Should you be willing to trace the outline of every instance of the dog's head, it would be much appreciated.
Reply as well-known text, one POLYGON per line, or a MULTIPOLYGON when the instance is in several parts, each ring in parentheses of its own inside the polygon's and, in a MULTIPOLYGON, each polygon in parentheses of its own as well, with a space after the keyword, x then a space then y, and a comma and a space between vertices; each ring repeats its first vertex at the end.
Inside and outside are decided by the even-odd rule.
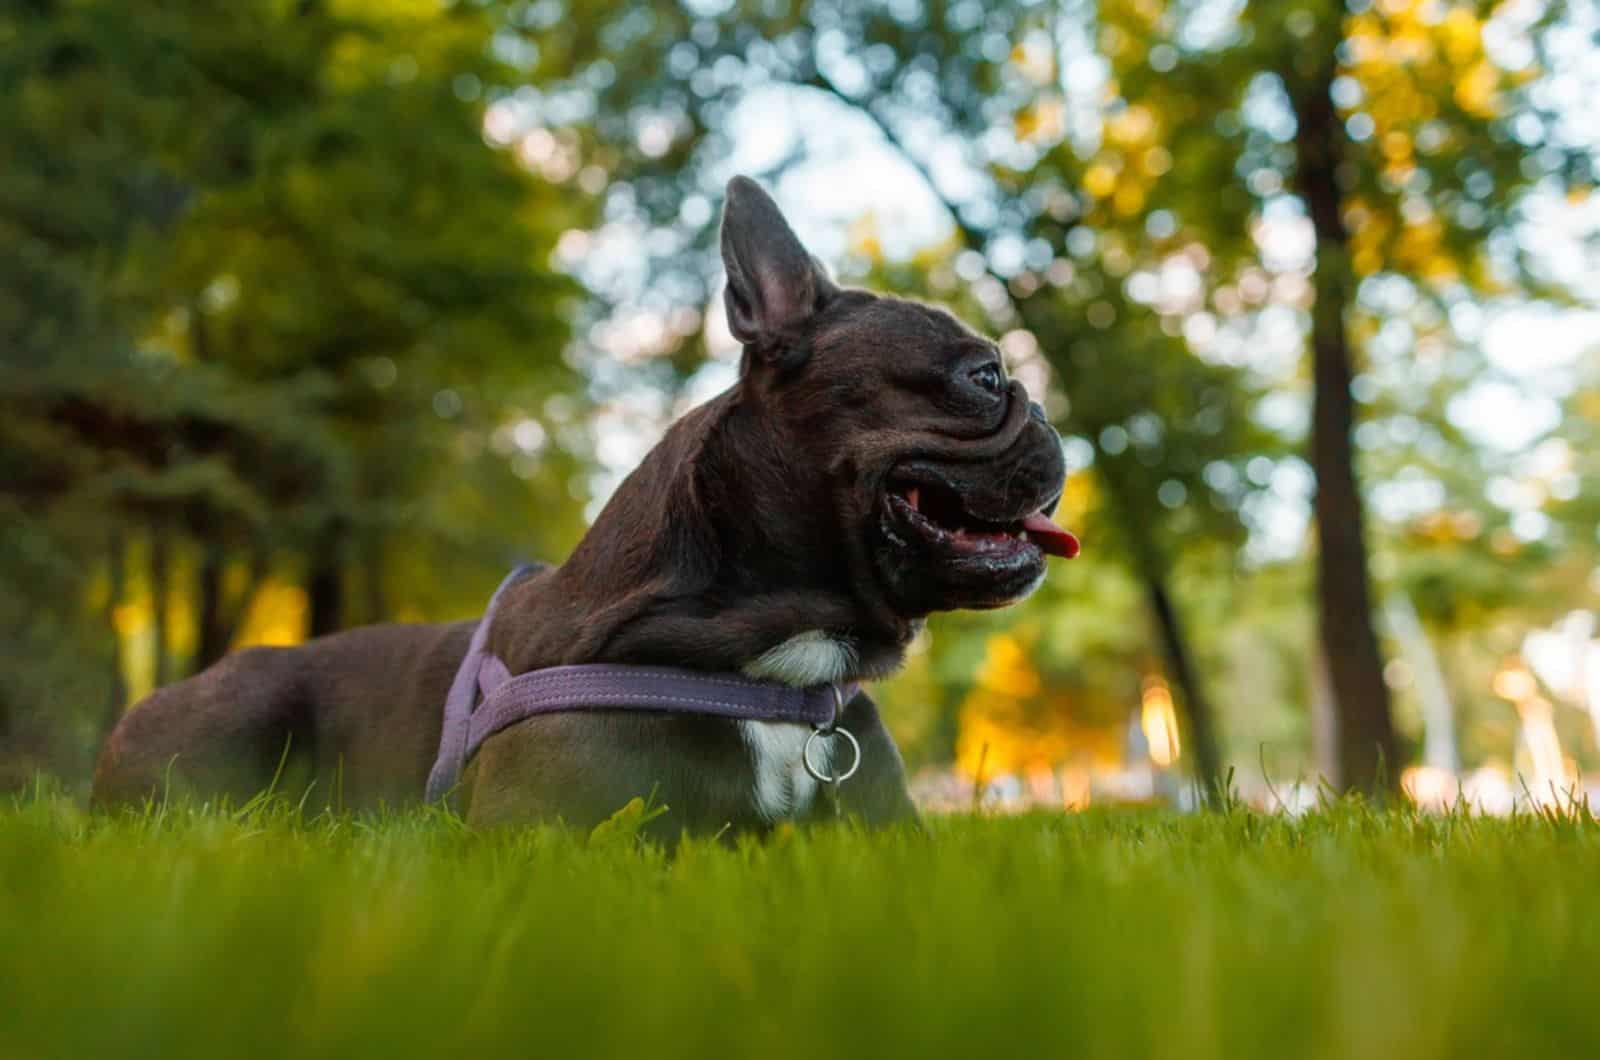
POLYGON ((736 177, 728 187, 720 242, 728 279, 725 298, 729 329, 744 346, 740 398, 762 422, 766 446, 802 456, 785 466, 786 480, 762 488, 768 503, 784 507, 785 526, 804 525, 811 544, 843 551, 857 592, 871 591, 882 608, 911 621, 936 610, 1001 607, 1025 596, 1042 581, 1047 555, 1073 556, 1078 542, 1049 519, 1063 487, 1064 467, 1059 437, 1020 383, 1008 378, 998 348, 942 309, 835 285, 797 239, 774 203, 754 181, 736 177))

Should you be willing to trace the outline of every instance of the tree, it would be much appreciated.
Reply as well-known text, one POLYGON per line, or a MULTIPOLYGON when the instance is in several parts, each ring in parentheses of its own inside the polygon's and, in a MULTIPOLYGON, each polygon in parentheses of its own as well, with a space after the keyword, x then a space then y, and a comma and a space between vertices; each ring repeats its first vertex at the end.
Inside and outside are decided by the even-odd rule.
MULTIPOLYGON (((448 544, 477 559, 488 585, 520 547, 554 551, 573 538, 580 519, 567 487, 578 457, 539 422, 545 400, 577 382, 562 359, 576 287, 548 263, 559 233, 588 218, 588 198, 532 179, 514 157, 483 142, 484 106, 520 81, 521 71, 490 52, 493 23, 482 7, 420 4, 375 11, 360 3, 169 4, 152 13, 94 0, 41 0, 0 15, 8 47, 0 71, 8 105, 0 110, 0 230, 17 254, 1 275, 0 500, 64 574, 59 597, 34 583, 22 562, 0 563, 20 597, 51 596, 62 624, 103 646, 108 638, 96 577, 120 567, 134 535, 154 586, 158 665, 203 666, 229 647, 254 586, 271 573, 305 579, 314 633, 355 618, 384 618, 387 553, 405 558, 407 587, 449 584, 464 609, 479 587, 408 566, 411 557, 448 544), (197 616, 192 651, 167 632, 171 601, 197 616), (502 498, 456 513, 432 499, 482 487, 502 498)), ((39 616, 20 613, 7 622, 36 629, 39 616)))
MULTIPOLYGON (((1462 286, 1483 290, 1500 282, 1485 252, 1485 235, 1514 224, 1521 196, 1541 173, 1523 165, 1527 147, 1511 135, 1513 120, 1532 117, 1537 106, 1522 88, 1528 77, 1497 62, 1485 47, 1484 30, 1494 5, 1475 3, 1444 5, 1388 4, 1377 7, 1327 3, 1306 6, 1289 17, 1253 18, 1246 23, 1256 40, 1243 46, 1279 77, 1294 116, 1292 178, 1315 237, 1314 303, 1311 332, 1313 389, 1312 462, 1318 480, 1316 511, 1322 644, 1339 713, 1340 783, 1368 791, 1398 777, 1396 746, 1381 658, 1373 631, 1362 504, 1354 457, 1356 355, 1350 332, 1360 279, 1385 273, 1407 277, 1432 297, 1443 299, 1462 286), (1357 240, 1351 222, 1392 237, 1357 240)), ((1574 152, 1554 167, 1558 176, 1575 175, 1587 169, 1574 152)), ((1528 280, 1528 274, 1515 266, 1503 281, 1528 280)))
MULTIPOLYGON (((1589 182, 1592 166, 1580 150, 1542 137, 1536 69, 1512 70, 1485 49, 1488 4, 1351 3, 1322 1, 1246 7, 1235 22, 1208 20, 1178 4, 1102 3, 1095 12, 1096 42, 1109 67, 1106 133, 1093 147, 1081 187, 1132 230, 1158 217, 1207 248, 1210 311, 1225 319, 1286 305, 1308 315, 1312 392, 1310 463, 1316 477, 1315 509, 1321 642, 1339 719, 1338 784, 1371 791, 1397 778, 1397 748, 1371 610, 1364 509, 1351 440, 1355 422, 1356 335, 1370 318, 1360 294, 1376 276, 1402 276, 1442 306, 1491 289, 1545 292, 1520 254, 1493 255, 1491 233, 1510 234, 1524 195, 1540 179, 1589 182), (1309 224, 1312 252, 1304 265, 1273 261, 1265 225, 1309 224), (1238 306, 1249 284, 1265 309, 1238 306), (1539 147, 1538 165, 1528 165, 1528 147, 1539 147)), ((1030 114, 1061 101, 1057 85, 1044 84, 1030 114)))
MULTIPOLYGON (((1213 715, 1170 581, 1176 540, 1236 540, 1244 531, 1238 512, 1249 481, 1229 465, 1264 437, 1245 412, 1249 394, 1237 371, 1196 361, 1176 336, 1176 313, 1142 304, 1122 288, 1128 274, 1184 250, 1185 236, 1169 231, 1154 239, 1078 192, 1088 164, 1043 118, 1038 81, 1016 56, 1040 30, 1056 30, 1083 12, 1053 15, 1026 5, 931 4, 919 9, 822 2, 782 9, 740 3, 716 17, 695 17, 670 6, 638 21, 629 13, 608 24, 605 5, 592 5, 579 24, 556 31, 567 55, 585 33, 611 41, 611 55, 575 72, 570 84, 595 87, 599 117, 573 132, 575 151, 612 160, 614 212, 661 225, 698 213, 702 227, 655 263, 657 279, 670 280, 686 300, 704 305, 714 279, 693 257, 706 245, 712 212, 696 210, 729 146, 721 126, 740 90, 773 81, 822 95, 872 122, 946 207, 955 237, 942 256, 977 263, 965 279, 981 281, 981 296, 968 304, 1035 357, 1042 354, 1056 379, 1060 425, 1087 445, 1116 526, 1115 540, 1144 585, 1156 639, 1187 712, 1198 773, 1209 787, 1222 775, 1213 715), (972 144, 965 161, 979 188, 962 198, 946 193, 925 151, 932 145, 972 144)), ((927 270, 879 270, 877 278, 909 292, 950 300, 960 293, 948 265, 927 270)), ((681 364, 685 342, 667 363, 681 364)))
MULTIPOLYGON (((1581 187, 1592 180, 1591 160, 1556 134, 1537 63, 1562 12, 1555 4, 1531 20, 1488 4, 1316 0, 1223 12, 1156 0, 1107 0, 1097 4, 727 4, 716 10, 660 5, 646 19, 604 3, 587 4, 572 24, 546 28, 563 59, 599 54, 582 42, 605 40, 610 55, 576 66, 568 83, 593 93, 597 118, 569 130, 579 155, 606 159, 620 179, 607 214, 682 228, 714 190, 706 177, 732 149, 723 123, 750 86, 787 84, 821 93, 874 122, 948 206, 957 239, 947 251, 979 254, 962 279, 980 283, 996 326, 1033 334, 1073 403, 1064 424, 1088 441, 1140 411, 1140 392, 1089 397, 1103 375, 1064 351, 1121 343, 1153 275, 1178 267, 1187 297, 1164 296, 1152 317, 1213 363, 1222 337, 1288 319, 1311 352, 1308 457, 1318 483, 1315 502, 1321 643, 1341 720, 1337 781, 1372 791, 1398 754, 1373 621, 1363 496, 1351 442, 1362 339, 1376 318, 1372 279, 1403 276, 1440 308, 1493 291, 1549 292, 1528 267, 1525 248, 1504 249, 1526 194, 1540 181, 1581 187), (1284 252, 1275 239, 1304 230, 1310 251, 1284 252)), ((1155 495, 1118 490, 1116 462, 1101 448, 1094 461, 1109 496, 1127 492, 1119 533, 1149 574, 1152 613, 1175 616, 1149 514, 1167 512, 1155 495)), ((658 262, 691 299, 704 300, 707 270, 684 265, 704 244, 704 232, 678 241, 658 262)), ((1223 464, 1262 439, 1212 439, 1223 464)), ((947 299, 954 283, 912 284, 947 299)), ((1182 649, 1168 655, 1181 685, 1182 649)))

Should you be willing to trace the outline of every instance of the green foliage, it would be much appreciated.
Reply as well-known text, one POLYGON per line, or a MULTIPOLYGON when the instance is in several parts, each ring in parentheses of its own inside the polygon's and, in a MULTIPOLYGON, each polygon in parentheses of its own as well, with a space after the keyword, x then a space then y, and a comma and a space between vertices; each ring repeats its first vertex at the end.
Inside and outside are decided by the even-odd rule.
POLYGON ((1600 856, 1592 820, 1431 818, 1338 805, 1296 821, 1237 810, 1200 817, 1104 813, 1048 818, 931 820, 927 834, 828 827, 781 833, 768 842, 687 842, 673 852, 542 829, 470 834, 445 814, 299 820, 288 804, 267 802, 240 813, 160 807, 115 819, 86 817, 61 800, 31 797, 0 818, 0 967, 11 1001, 0 1009, 0 1052, 29 1057, 128 1056, 602 1055, 959 1056, 1032 1053, 1118 1057, 1587 1056, 1600 1038, 1587 984, 1570 973, 1600 956, 1600 931, 1586 913, 1600 856))
MULTIPOLYGON (((1596 180, 1593 145, 1576 141, 1550 82, 1573 64, 1555 46, 1584 24, 1569 4, 1516 10, 1487 2, 1198 4, 1183 0, 1025 2, 788 0, 459 2, 30 0, 0 10, 0 598, 0 760, 16 754, 74 776, 126 692, 112 628, 132 601, 153 617, 154 678, 177 676, 223 649, 264 587, 302 586, 308 627, 473 614, 511 561, 561 558, 582 531, 603 404, 673 406, 704 365, 721 183, 746 156, 732 118, 764 92, 780 125, 798 100, 871 130, 945 211, 949 238, 895 261, 865 238, 838 264, 844 278, 947 303, 1003 340, 1016 368, 1040 381, 1075 468, 1061 511, 1088 547, 1021 610, 940 617, 904 678, 881 689, 886 711, 914 762, 944 762, 992 636, 1015 633, 1051 695, 1045 708, 1110 726, 1136 705, 1141 678, 1175 665, 1161 631, 1197 662, 1179 703, 1209 690, 1233 757, 1298 767, 1309 724, 1312 581, 1303 547, 1261 543, 1297 507, 1308 378, 1299 364, 1314 299, 1335 293, 1359 361, 1356 456, 1371 505, 1374 570, 1385 592, 1405 592, 1435 637, 1462 710, 1502 727, 1463 738, 1476 757, 1510 755, 1516 736, 1484 676, 1529 627, 1589 601, 1596 552, 1593 379, 1575 381, 1551 437, 1570 462, 1540 502, 1552 530, 1529 540, 1489 487, 1527 479, 1531 453, 1492 452, 1451 418, 1454 400, 1493 374, 1468 323, 1508 299, 1573 300, 1526 239, 1530 197, 1584 193, 1596 180), (1317 252, 1268 253, 1268 228, 1312 226, 1298 137, 1307 108, 1327 105, 1341 151, 1317 252), (632 313, 668 322, 658 348, 618 358, 601 328, 632 313), (1151 620, 1159 594, 1176 604, 1166 626, 1151 620), (1329 249, 1330 216, 1349 245, 1329 249), (1425 503, 1387 503, 1422 488, 1425 503)), ((760 175, 781 185, 817 146, 795 123, 760 175)))
MULTIPOLYGON (((1241 549, 1247 534, 1261 531, 1274 465, 1304 477, 1289 448, 1305 442, 1306 371, 1271 347, 1305 343, 1313 317, 1348 324, 1359 378, 1322 384, 1331 393, 1354 381, 1363 405, 1356 460, 1369 492, 1441 488, 1444 502, 1394 517, 1381 505, 1373 532, 1381 590, 1407 592, 1436 632, 1508 613, 1533 622, 1584 601, 1555 543, 1509 546, 1508 512, 1484 498, 1493 474, 1482 445, 1451 423, 1450 402, 1484 374, 1476 333, 1456 325, 1492 297, 1570 299, 1521 232, 1531 196, 1584 191, 1596 181, 1594 146, 1567 134, 1550 84, 1565 73, 1551 46, 1583 24, 1557 3, 1520 14, 1491 3, 1383 4, 1329 0, 1219 7, 1178 2, 849 4, 819 0, 793 4, 742 3, 644 14, 600 4, 582 8, 616 52, 571 77, 600 85, 597 116, 570 131, 598 157, 615 158, 625 192, 609 204, 645 222, 690 226, 731 153, 725 119, 754 86, 786 85, 866 120, 947 208, 953 239, 908 261, 854 260, 855 274, 883 286, 955 303, 999 332, 1023 329, 1052 371, 1052 416, 1090 450, 1097 491, 1086 505, 1069 507, 1097 562, 1119 558, 1150 593, 1185 585, 1172 635, 1212 662, 1227 658, 1220 630, 1192 617, 1201 611, 1271 629, 1275 650, 1294 652, 1280 685, 1231 681, 1227 723, 1260 732, 1257 715, 1305 698, 1312 635, 1290 648, 1279 629, 1303 630, 1293 604, 1238 582, 1260 564, 1241 549), (1175 262, 1194 271, 1194 290, 1150 297, 1154 279, 1175 262), (1313 241, 1294 261, 1267 246, 1268 235, 1301 225, 1313 241), (655 117, 673 131, 659 159, 641 147, 640 124, 655 117), (1306 124, 1325 129, 1338 157, 1307 155, 1306 124), (1479 527, 1452 541, 1430 531, 1440 520, 1479 527), (1207 334, 1227 333, 1232 349, 1220 350, 1207 334)), ((658 267, 702 302, 711 289, 682 258, 709 243, 704 227, 658 267)), ((1138 608, 1105 608, 1110 596, 1073 599, 1108 624, 1147 631, 1138 608)), ((1046 638, 1039 651, 1092 667, 1066 638, 1046 638)), ((1024 625, 1063 602, 1046 595, 1020 615, 1024 625)), ((807 159, 799 136, 769 175, 807 159)), ((994 621, 954 619, 945 630, 992 629, 994 621)), ((940 711, 961 697, 939 686, 940 711)))
MULTIPOLYGON (((157 661, 201 665, 225 647, 255 584, 270 574, 309 581, 313 623, 379 619, 400 608, 466 609, 515 554, 559 555, 576 537, 581 517, 569 486, 581 455, 538 423, 546 399, 579 384, 562 359, 578 288, 548 264, 559 233, 588 219, 590 203, 537 180, 482 135, 484 103, 510 90, 520 73, 492 54, 493 20, 482 7, 419 5, 387 11, 359 3, 166 3, 147 10, 89 0, 13 6, 1 15, 0 237, 12 251, 0 278, 0 467, 6 513, 41 528, 63 578, 39 584, 13 551, 0 564, 4 595, 42 598, 79 651, 104 640, 104 616, 87 607, 90 577, 126 560, 130 537, 148 538, 176 556, 190 541, 248 584, 236 605, 223 608, 213 580, 193 600, 207 631, 194 658, 157 661), (484 570, 475 578, 385 562, 444 547, 484 570), (338 585, 366 564, 364 601, 338 585), (498 503, 459 504, 461 493, 499 498, 498 503)), ((12 647, 30 616, 17 616, 0 671, 0 700, 34 712, 33 691, 59 669, 12 647)), ((102 724, 106 691, 51 708, 102 724)), ((188 594, 153 572, 157 623, 167 622, 169 594, 188 594)))

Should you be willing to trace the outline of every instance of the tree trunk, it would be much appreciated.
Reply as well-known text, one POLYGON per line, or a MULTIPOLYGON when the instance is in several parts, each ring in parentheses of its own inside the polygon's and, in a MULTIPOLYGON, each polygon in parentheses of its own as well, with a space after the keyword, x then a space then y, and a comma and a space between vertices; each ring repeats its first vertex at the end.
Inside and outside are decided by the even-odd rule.
POLYGON ((121 635, 117 627, 116 612, 126 596, 126 545, 122 531, 113 529, 108 544, 108 594, 104 617, 110 645, 109 662, 108 700, 101 727, 101 735, 108 734, 127 706, 128 691, 123 671, 121 635))
POLYGON ((1362 502, 1356 479, 1352 441, 1354 405, 1351 389, 1353 370, 1346 321, 1354 287, 1336 174, 1343 155, 1344 131, 1331 99, 1332 59, 1294 100, 1298 127, 1296 139, 1296 180, 1314 228, 1316 256, 1312 340, 1314 385, 1311 460, 1316 480, 1315 516, 1319 545, 1317 559, 1320 631, 1337 713, 1337 744, 1342 788, 1378 794, 1395 787, 1396 745, 1380 650, 1373 626, 1362 502))
POLYGON ((307 587, 309 606, 309 637, 317 637, 338 631, 342 626, 344 606, 343 555, 344 534, 338 530, 332 530, 323 536, 309 560, 307 587))
MULTIPOLYGON (((1195 776, 1208 798, 1218 796, 1224 789, 1215 716, 1194 663, 1187 633, 1168 588, 1167 568, 1147 523, 1138 516, 1116 470, 1115 459, 1096 448, 1096 471, 1110 505, 1111 513, 1130 551, 1160 636, 1169 682, 1177 692, 1176 701, 1193 754, 1195 776)), ((1101 436, 1097 425, 1089 425, 1089 437, 1101 436)))
POLYGON ((375 533, 366 535, 363 561, 365 622, 376 623, 387 621, 388 609, 384 588, 383 537, 375 533))
POLYGON ((190 668, 192 673, 202 670, 225 655, 232 638, 232 631, 226 612, 227 608, 224 596, 224 581, 226 562, 224 551, 220 545, 209 542, 204 544, 199 573, 199 598, 198 637, 195 655, 190 668))
POLYGON ((230 649, 249 610, 257 588, 267 573, 269 558, 267 550, 258 544, 251 550, 248 577, 242 590, 231 598, 226 591, 227 553, 221 544, 208 544, 203 553, 199 576, 199 632, 196 652, 191 662, 191 672, 199 672, 222 658, 230 649))
POLYGON ((169 624, 170 584, 170 554, 169 535, 166 527, 158 524, 151 533, 149 562, 151 603, 153 627, 154 682, 159 687, 171 681, 169 624))
POLYGON ((1146 596, 1159 633, 1171 684, 1179 691, 1179 702, 1185 716, 1188 740, 1193 752, 1196 777, 1208 798, 1217 798, 1225 793, 1213 711, 1194 666, 1185 629, 1171 598, 1164 578, 1144 576, 1146 596))

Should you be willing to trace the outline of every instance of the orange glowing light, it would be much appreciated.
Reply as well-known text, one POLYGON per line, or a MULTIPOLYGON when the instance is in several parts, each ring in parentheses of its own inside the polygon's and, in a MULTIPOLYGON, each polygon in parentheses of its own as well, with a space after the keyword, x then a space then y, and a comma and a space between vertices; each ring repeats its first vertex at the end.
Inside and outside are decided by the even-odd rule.
POLYGON ((1151 761, 1160 768, 1168 768, 1176 762, 1180 754, 1180 742, 1173 700, 1170 692, 1165 684, 1157 680, 1150 680, 1146 685, 1142 694, 1141 715, 1141 725, 1149 750, 1151 761))
POLYGON ((1059 780, 1064 809, 1071 811, 1080 811, 1088 808, 1092 798, 1090 769, 1081 766, 1066 766, 1061 769, 1059 780))
POLYGON ((1452 771, 1434 766, 1419 765, 1409 767, 1402 772, 1401 781, 1402 790, 1415 805, 1423 809, 1443 811, 1453 807, 1461 792, 1461 781, 1452 771))
POLYGON ((1514 703, 1523 703, 1537 692, 1537 681, 1529 671, 1517 665, 1508 665, 1495 674, 1492 685, 1495 694, 1514 703))

